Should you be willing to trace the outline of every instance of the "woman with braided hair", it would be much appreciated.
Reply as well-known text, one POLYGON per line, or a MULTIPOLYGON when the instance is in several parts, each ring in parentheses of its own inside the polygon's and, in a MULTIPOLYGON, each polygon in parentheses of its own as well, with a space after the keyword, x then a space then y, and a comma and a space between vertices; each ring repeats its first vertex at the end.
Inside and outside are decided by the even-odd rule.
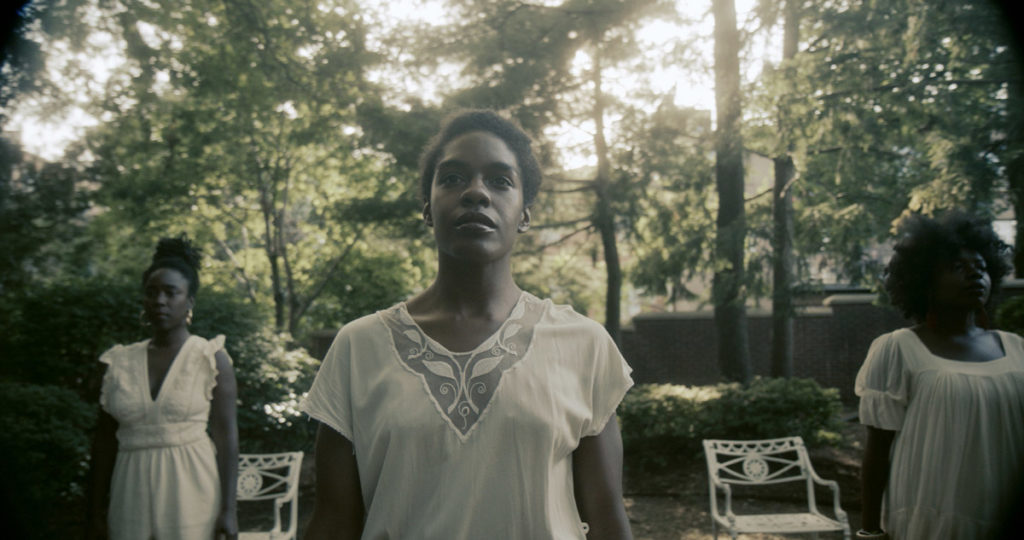
POLYGON ((142 274, 143 298, 142 322, 151 330, 152 338, 128 345, 116 345, 101 355, 100 361, 107 365, 100 396, 101 414, 93 446, 89 537, 131 540, 206 540, 237 537, 236 490, 238 443, 236 416, 236 382, 222 335, 209 340, 189 333, 199 282, 200 255, 184 234, 179 237, 160 239, 151 264, 142 274))

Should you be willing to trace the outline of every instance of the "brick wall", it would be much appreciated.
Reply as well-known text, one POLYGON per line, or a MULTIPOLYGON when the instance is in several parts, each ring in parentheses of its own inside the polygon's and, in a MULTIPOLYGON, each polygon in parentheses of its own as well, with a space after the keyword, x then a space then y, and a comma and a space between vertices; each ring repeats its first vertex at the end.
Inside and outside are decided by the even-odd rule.
MULTIPOLYGON (((892 309, 873 305, 875 294, 847 294, 827 297, 821 306, 801 308, 794 319, 794 372, 796 376, 812 378, 824 386, 839 388, 844 401, 853 402, 853 380, 872 340, 880 334, 908 325, 906 321, 892 309)), ((634 318, 632 327, 623 333, 622 352, 634 370, 633 377, 637 383, 670 383, 692 385, 712 384, 722 380, 718 365, 712 312, 641 314, 634 318)), ((768 376, 770 372, 771 316, 763 310, 752 310, 747 314, 751 361, 754 375, 768 376)))
MULTIPOLYGON (((873 339, 882 334, 912 324, 893 308, 875 305, 876 294, 851 292, 826 297, 819 306, 799 307, 794 322, 794 374, 798 377, 812 378, 824 386, 838 388, 845 403, 854 403, 853 383, 873 339)), ((712 384, 723 380, 718 367, 712 312, 691 312, 687 313, 652 313, 635 316, 631 327, 624 329, 621 344, 623 354, 633 369, 633 378, 638 383, 667 383, 691 385, 712 384)), ((763 310, 752 310, 747 313, 751 361, 754 375, 770 375, 771 333, 771 315, 763 310)), ((1024 280, 1011 279, 1004 282, 1001 301, 1024 294, 1024 280)))
MULTIPOLYGON (((874 305, 875 295, 851 291, 826 297, 817 306, 803 298, 794 321, 794 371, 796 376, 813 378, 824 386, 839 388, 844 401, 851 403, 856 401, 853 391, 854 379, 873 339, 882 334, 911 324, 893 309, 874 305)), ((713 318, 711 312, 644 313, 635 317, 631 326, 623 328, 620 343, 623 354, 634 370, 633 377, 637 383, 669 383, 691 385, 713 384, 722 380, 718 367, 713 318)), ((770 373, 771 314, 761 310, 751 310, 748 314, 750 352, 754 374, 766 376, 770 373)), ((336 328, 315 332, 309 342, 309 352, 316 358, 323 359, 337 332, 336 328)), ((1004 282, 1001 300, 1024 295, 1024 280, 1012 279, 1004 282)))

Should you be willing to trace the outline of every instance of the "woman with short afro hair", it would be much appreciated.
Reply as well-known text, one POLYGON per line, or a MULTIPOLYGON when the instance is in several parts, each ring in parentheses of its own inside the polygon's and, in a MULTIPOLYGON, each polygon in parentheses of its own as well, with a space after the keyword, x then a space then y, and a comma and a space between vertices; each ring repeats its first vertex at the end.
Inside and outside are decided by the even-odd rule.
POLYGON ((540 170, 524 131, 492 110, 469 110, 450 116, 424 151, 418 188, 423 198, 423 223, 433 231, 437 253, 437 273, 432 285, 409 300, 346 324, 338 333, 301 408, 320 423, 316 446, 316 500, 306 539, 413 538, 463 540, 632 539, 621 491, 622 445, 614 410, 632 384, 630 369, 603 327, 569 307, 536 297, 517 286, 511 268, 517 238, 530 229, 532 204, 541 182, 540 170))
POLYGON ((1008 246, 998 238, 990 222, 953 211, 937 219, 914 215, 903 222, 893 256, 887 266, 885 284, 891 303, 918 324, 876 338, 856 378, 855 391, 860 398, 860 420, 868 429, 862 467, 862 527, 856 535, 863 538, 917 539, 922 538, 975 539, 993 538, 1001 532, 1015 499, 1016 484, 1024 471, 1024 341, 1016 334, 988 329, 986 310, 1008 270, 1008 246))

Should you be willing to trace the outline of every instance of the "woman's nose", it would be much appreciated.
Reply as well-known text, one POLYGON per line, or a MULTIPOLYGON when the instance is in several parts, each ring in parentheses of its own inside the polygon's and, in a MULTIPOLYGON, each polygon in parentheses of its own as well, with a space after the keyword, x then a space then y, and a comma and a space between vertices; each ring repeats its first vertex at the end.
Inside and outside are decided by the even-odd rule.
POLYGON ((485 206, 489 205, 490 199, 482 175, 474 175, 467 184, 465 190, 462 192, 461 199, 462 204, 472 206, 480 205, 485 206))

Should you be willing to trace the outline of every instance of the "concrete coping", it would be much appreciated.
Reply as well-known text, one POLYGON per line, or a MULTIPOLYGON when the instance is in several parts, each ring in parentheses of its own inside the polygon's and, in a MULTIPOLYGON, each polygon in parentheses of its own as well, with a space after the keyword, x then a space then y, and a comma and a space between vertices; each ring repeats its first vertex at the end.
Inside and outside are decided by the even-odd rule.
MULTIPOLYGON (((706 320, 713 319, 715 312, 708 310, 699 311, 657 312, 646 312, 637 314, 631 319, 635 321, 666 320, 706 320)), ((796 306, 795 311, 796 315, 802 317, 819 317, 830 316, 834 313, 831 307, 823 306, 796 306)), ((770 317, 772 313, 771 308, 748 308, 746 314, 748 318, 757 318, 770 317)))
POLYGON ((873 304, 879 296, 875 293, 856 293, 854 294, 839 294, 826 297, 822 302, 823 306, 846 305, 856 305, 873 304))

